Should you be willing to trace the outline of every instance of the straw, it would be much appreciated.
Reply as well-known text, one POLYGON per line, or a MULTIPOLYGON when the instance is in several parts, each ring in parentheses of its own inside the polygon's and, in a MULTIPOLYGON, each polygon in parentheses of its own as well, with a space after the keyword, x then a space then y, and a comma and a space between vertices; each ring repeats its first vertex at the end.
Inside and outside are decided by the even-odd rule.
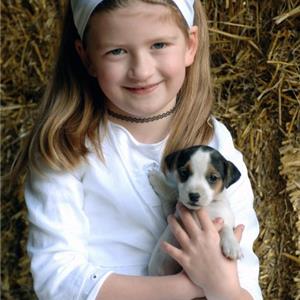
MULTIPOLYGON (((207 0, 203 2, 207 10, 209 20, 211 47, 212 73, 215 81, 215 115, 227 125, 233 135, 236 146, 243 153, 255 195, 254 205, 260 224, 260 233, 254 248, 261 264, 259 280, 263 291, 264 299, 300 299, 300 268, 299 264, 300 246, 300 98, 300 27, 299 16, 300 4, 298 0, 276 1, 233 0, 219 1, 207 0)), ((1 166, 2 176, 7 173, 14 158, 33 124, 37 107, 51 72, 59 35, 59 29, 65 5, 64 1, 13 1, 3 0, 1 4, 1 63, 2 67, 1 86, 1 166)), ((26 251, 26 241, 28 233, 28 224, 23 194, 21 186, 23 178, 19 178, 21 183, 10 192, 5 189, 7 182, 2 180, 2 266, 1 270, 3 299, 35 299, 26 251)))

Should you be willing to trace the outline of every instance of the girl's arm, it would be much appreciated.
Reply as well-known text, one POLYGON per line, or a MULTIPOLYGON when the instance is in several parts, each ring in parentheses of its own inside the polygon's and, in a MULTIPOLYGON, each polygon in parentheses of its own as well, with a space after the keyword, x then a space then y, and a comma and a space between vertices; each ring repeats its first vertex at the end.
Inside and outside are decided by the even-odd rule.
POLYGON ((72 174, 61 172, 55 172, 44 168, 42 174, 32 171, 28 174, 25 186, 25 198, 27 206, 29 223, 29 234, 27 246, 28 253, 31 260, 31 271, 33 278, 35 292, 40 300, 88 299, 89 294, 109 275, 109 270, 103 269, 89 262, 89 257, 86 245, 89 234, 89 223, 83 209, 84 205, 83 198, 84 194, 82 184, 78 177, 72 174))
MULTIPOLYGON (((176 300, 191 299, 204 297, 204 293, 202 289, 192 282, 185 272, 182 272, 175 275, 155 277, 128 276, 113 274, 108 277, 102 286, 101 291, 96 299, 97 300, 123 299, 138 300, 145 300, 149 299, 154 300, 171 300, 169 299, 176 300)), ((221 219, 217 219, 212 223, 216 231, 221 230, 223 223, 221 219)))
POLYGON ((84 205, 83 199, 84 195, 82 184, 80 180, 80 175, 65 173, 54 172, 47 170, 43 176, 32 171, 28 175, 25 190, 25 196, 30 226, 28 243, 27 247, 31 261, 31 271, 34 281, 34 289, 39 299, 52 300, 79 299, 77 300, 114 299, 131 300, 156 299, 189 300, 193 298, 203 296, 203 291, 198 287, 183 273, 165 277, 151 277, 118 275, 110 272, 110 270, 90 263, 86 245, 89 234, 89 223, 83 209, 84 205))
POLYGON ((183 300, 185 299, 190 300, 197 297, 204 297, 203 291, 190 281, 188 277, 182 272, 176 275, 157 277, 130 276, 113 274, 108 277, 102 286, 101 290, 95 300, 113 300, 120 299, 124 300, 128 299, 133 300, 183 300))

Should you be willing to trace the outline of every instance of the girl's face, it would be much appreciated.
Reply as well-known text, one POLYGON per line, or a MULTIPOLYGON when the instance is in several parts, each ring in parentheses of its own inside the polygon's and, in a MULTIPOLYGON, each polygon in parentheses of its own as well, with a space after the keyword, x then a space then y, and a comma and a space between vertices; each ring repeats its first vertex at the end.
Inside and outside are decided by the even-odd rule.
POLYGON ((129 7, 115 9, 111 12, 96 13, 91 17, 87 40, 87 48, 83 49, 81 42, 77 41, 76 47, 90 74, 96 78, 107 99, 108 107, 118 112, 143 117, 159 114, 175 106, 176 96, 184 81, 186 67, 192 64, 197 47, 197 27, 191 27, 188 41, 171 15, 170 9, 161 5, 155 5, 134 1, 129 7))

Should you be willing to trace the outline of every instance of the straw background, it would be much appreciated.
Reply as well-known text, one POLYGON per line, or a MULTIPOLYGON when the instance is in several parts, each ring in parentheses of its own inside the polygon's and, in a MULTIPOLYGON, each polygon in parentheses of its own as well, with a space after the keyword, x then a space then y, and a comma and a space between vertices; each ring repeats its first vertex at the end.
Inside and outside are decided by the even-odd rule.
MULTIPOLYGON (((300 0, 290 0, 222 0, 203 0, 209 17, 212 61, 216 100, 214 109, 215 113, 231 130, 237 147, 243 152, 255 194, 255 206, 261 227, 261 231, 254 248, 261 261, 260 281, 265 299, 300 299, 300 142, 300 0)), ((64 1, 34 0, 1 0, 1 174, 6 175, 17 152, 33 122, 36 108, 52 69, 64 7, 64 1)), ((29 270, 29 262, 25 248, 28 231, 27 227, 26 212, 21 186, 22 178, 19 186, 15 186, 11 193, 6 188, 7 182, 2 179, 1 224, 1 285, 2 299, 36 299, 32 290, 32 281, 29 270)))

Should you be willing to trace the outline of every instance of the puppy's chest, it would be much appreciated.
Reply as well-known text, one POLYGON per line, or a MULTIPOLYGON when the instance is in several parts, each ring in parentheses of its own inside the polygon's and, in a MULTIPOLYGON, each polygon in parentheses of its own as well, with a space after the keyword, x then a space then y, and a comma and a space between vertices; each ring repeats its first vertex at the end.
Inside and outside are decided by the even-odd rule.
MULTIPOLYGON (((208 213, 211 219, 213 220, 217 218, 222 218, 225 224, 233 227, 234 225, 234 217, 231 209, 227 200, 218 200, 211 202, 207 207, 206 205, 205 209, 208 213)), ((194 216, 196 217, 195 212, 193 212, 194 216)))

